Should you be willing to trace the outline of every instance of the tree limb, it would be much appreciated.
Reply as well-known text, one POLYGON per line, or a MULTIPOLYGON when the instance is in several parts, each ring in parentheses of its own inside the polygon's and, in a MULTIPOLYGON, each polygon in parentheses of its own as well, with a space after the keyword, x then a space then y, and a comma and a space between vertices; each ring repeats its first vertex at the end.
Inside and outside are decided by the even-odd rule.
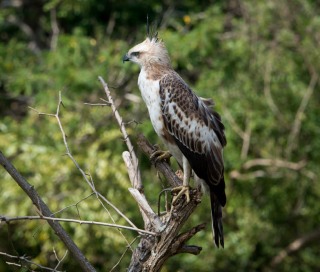
MULTIPOLYGON (((4 168, 12 177, 16 182, 24 191, 27 194, 42 216, 52 217, 52 213, 48 207, 41 198, 38 194, 33 186, 27 182, 27 181, 17 170, 3 154, 0 150, 0 163, 4 168)), ((67 233, 59 223, 55 221, 47 221, 56 234, 60 239, 66 246, 82 269, 84 271, 96 271, 83 254, 67 233)))

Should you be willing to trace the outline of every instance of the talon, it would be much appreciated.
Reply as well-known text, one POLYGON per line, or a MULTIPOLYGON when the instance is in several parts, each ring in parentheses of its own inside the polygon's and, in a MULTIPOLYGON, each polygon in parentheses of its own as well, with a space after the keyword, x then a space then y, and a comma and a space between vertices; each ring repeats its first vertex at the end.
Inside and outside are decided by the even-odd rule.
POLYGON ((169 160, 172 155, 170 155, 172 154, 168 151, 157 150, 155 151, 151 154, 150 159, 154 159, 156 161, 154 162, 163 161, 169 160))
POLYGON ((173 194, 174 193, 178 191, 178 194, 173 197, 172 204, 174 205, 179 198, 183 195, 187 196, 186 197, 187 204, 189 201, 190 203, 190 191, 189 193, 190 187, 188 186, 179 186, 172 189, 173 194))

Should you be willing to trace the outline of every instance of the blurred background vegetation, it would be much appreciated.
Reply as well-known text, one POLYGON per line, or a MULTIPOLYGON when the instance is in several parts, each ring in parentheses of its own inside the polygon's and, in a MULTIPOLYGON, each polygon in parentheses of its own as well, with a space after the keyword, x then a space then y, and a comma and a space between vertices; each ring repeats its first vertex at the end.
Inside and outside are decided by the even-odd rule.
MULTIPOLYGON (((100 204, 67 156, 56 118, 38 115, 28 107, 54 114, 58 101, 58 91, 62 92, 63 105, 61 118, 71 151, 83 169, 91 174, 97 189, 140 227, 142 223, 137 207, 128 192, 129 180, 120 154, 126 149, 109 107, 91 107, 83 104, 100 102, 99 98, 105 98, 103 90, 97 79, 100 74, 109 85, 121 114, 126 122, 133 121, 127 127, 134 143, 138 133, 143 133, 154 143, 159 142, 149 122, 137 85, 138 67, 120 61, 130 47, 145 39, 146 13, 158 25, 159 35, 166 43, 174 67, 201 96, 213 98, 225 124, 228 143, 225 154, 228 203, 224 210, 225 250, 214 249, 209 223, 205 232, 198 233, 191 243, 204 247, 200 256, 178 255, 165 264, 164 271, 320 271, 320 195, 319 176, 320 154, 320 89, 319 84, 320 62, 320 3, 314 0, 252 1, 248 0, 204 1, 159 1, 37 0, 1 0, 0 9, 0 149, 37 190, 51 209, 61 217, 112 222, 109 214, 100 204), (63 209, 80 201, 78 205, 63 209)), ((57 262, 54 251, 61 259, 66 249, 45 222, 31 222, 0 224, 0 252, 30 256, 33 262, 53 268, 57 262)), ((103 227, 62 223, 90 261, 99 271, 109 271, 120 259, 126 248, 126 241, 118 230, 103 227)), ((0 169, 1 190, 0 199, 0 214, 10 216, 37 215, 33 205, 4 170, 0 169)), ((138 151, 147 195, 156 209, 158 192, 167 185, 158 179, 147 158, 138 151)), ((202 204, 189 220, 189 226, 210 220, 208 199, 204 198, 202 204)), ((68 254, 62 265, 63 270, 73 271, 78 267, 68 254)), ((131 256, 130 249, 114 271, 125 271, 131 256)), ((4 263, 10 259, 1 256, 0 271, 20 270, 4 263)), ((125 224, 124 220, 108 208, 116 223, 125 224)), ((121 231, 128 241, 132 241, 136 233, 121 231)))

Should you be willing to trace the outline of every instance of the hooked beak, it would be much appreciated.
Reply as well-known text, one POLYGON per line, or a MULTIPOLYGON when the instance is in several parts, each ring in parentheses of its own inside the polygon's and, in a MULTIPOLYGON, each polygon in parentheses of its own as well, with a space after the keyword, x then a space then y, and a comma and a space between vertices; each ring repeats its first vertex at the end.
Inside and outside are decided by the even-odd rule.
POLYGON ((126 61, 130 61, 130 56, 129 58, 128 54, 125 54, 123 57, 123 63, 126 61))

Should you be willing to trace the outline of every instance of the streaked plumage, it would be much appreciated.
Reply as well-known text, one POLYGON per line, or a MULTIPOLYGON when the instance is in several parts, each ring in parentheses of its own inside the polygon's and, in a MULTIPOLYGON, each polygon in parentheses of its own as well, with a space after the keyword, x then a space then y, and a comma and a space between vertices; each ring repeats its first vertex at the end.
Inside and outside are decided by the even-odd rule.
POLYGON ((219 245, 224 246, 222 219, 222 208, 226 203, 224 175, 223 148, 226 144, 226 139, 224 133, 224 127, 218 113, 214 112, 212 108, 213 104, 210 100, 205 100, 198 97, 177 73, 172 69, 167 51, 163 42, 159 41, 157 37, 149 38, 132 48, 124 57, 124 61, 130 60, 140 65, 141 69, 139 76, 138 83, 143 99, 147 106, 152 124, 156 132, 168 148, 171 153, 176 159, 182 168, 184 173, 183 184, 187 187, 192 169, 195 175, 195 180, 210 192, 211 206, 215 244, 219 247, 219 245))

